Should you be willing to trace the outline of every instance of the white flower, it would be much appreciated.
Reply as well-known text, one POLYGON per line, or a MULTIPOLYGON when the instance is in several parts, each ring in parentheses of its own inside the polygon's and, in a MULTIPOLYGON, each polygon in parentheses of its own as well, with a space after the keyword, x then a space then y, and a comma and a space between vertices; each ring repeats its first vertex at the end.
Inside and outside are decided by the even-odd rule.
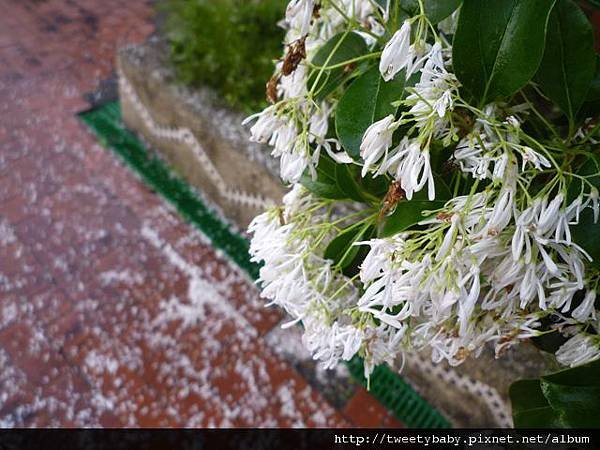
POLYGON ((305 64, 300 64, 290 75, 282 76, 277 87, 279 97, 286 99, 304 97, 307 93, 307 68, 305 64))
POLYGON ((544 156, 530 148, 531 147, 516 145, 511 146, 521 153, 523 162, 522 163, 522 170, 524 171, 527 163, 531 164, 538 170, 543 170, 544 167, 548 168, 551 167, 550 161, 544 156))
POLYGON ((581 304, 571 312, 572 317, 579 321, 584 322, 590 319, 590 317, 595 320, 596 318, 596 311, 595 307, 596 293, 594 290, 589 290, 586 294, 581 304))
MULTIPOLYGON (((252 261, 262 263, 259 280, 264 298, 281 307, 291 316, 285 326, 303 323, 303 341, 314 357, 330 368, 360 352, 367 377, 377 363, 392 363, 402 352, 429 348, 433 362, 446 361, 453 366, 479 354, 487 344, 494 344, 497 356, 519 341, 540 335, 541 320, 553 317, 552 327, 569 339, 556 354, 561 364, 576 365, 600 358, 600 324, 596 307, 596 273, 587 267, 588 254, 576 244, 571 231, 583 210, 597 221, 600 216, 599 190, 570 176, 572 160, 544 148, 545 138, 531 148, 525 119, 531 116, 528 104, 493 102, 480 109, 468 107, 458 94, 460 84, 453 72, 452 46, 446 35, 454 32, 457 13, 434 28, 420 14, 407 19, 384 46, 378 66, 384 81, 419 73, 418 82, 408 89, 408 96, 395 98, 402 111, 370 124, 361 139, 362 176, 384 176, 397 182, 408 202, 423 201, 425 187, 430 201, 436 196, 430 149, 439 142, 448 152, 458 142, 450 161, 457 162, 462 173, 454 173, 446 179, 451 190, 464 193, 434 207, 415 225, 394 236, 353 243, 370 247, 357 276, 349 278, 334 261, 324 258, 328 246, 346 227, 379 225, 376 201, 367 209, 356 202, 344 202, 318 197, 296 183, 283 200, 283 205, 257 217, 250 226, 252 261), (582 191, 574 200, 566 195, 574 181, 582 191), (401 124, 407 131, 396 146, 393 137, 401 124), (463 179, 465 174, 484 182, 463 179)), ((277 104, 250 118, 252 140, 271 146, 273 156, 280 158, 282 179, 295 184, 304 173, 316 175, 316 166, 326 154, 337 163, 355 163, 328 129, 339 100, 337 93, 315 103, 307 88, 308 64, 301 62, 292 74, 277 78, 277 104)), ((338 0, 335 4, 310 0, 291 0, 286 11, 286 45, 305 45, 306 61, 311 61, 327 41, 348 29, 349 20, 372 52, 376 52, 385 31, 391 3, 368 0, 338 0)), ((592 123, 587 122, 570 143, 592 145, 596 142, 585 134, 592 123)))
POLYGON ((559 363, 563 365, 572 367, 584 364, 596 360, 600 358, 600 349, 597 336, 595 339, 588 335, 582 334, 577 334, 571 338, 559 348, 555 355, 559 363))
POLYGON ((515 194, 513 187, 509 188, 503 188, 500 192, 496 200, 492 211, 480 235, 497 235, 506 228, 512 219, 513 215, 514 198, 515 194))
POLYGON ((448 133, 449 120, 446 116, 447 112, 452 110, 454 106, 454 96, 458 88, 458 83, 455 77, 445 69, 441 43, 436 42, 427 56, 426 62, 421 74, 421 80, 412 89, 412 94, 407 97, 405 103, 410 106, 408 113, 413 116, 417 127, 433 134, 437 139, 448 133))
POLYGON ((378 327, 373 330, 365 339, 365 347, 364 374, 367 379, 377 364, 386 363, 392 366, 401 346, 401 341, 404 336, 406 331, 406 326, 399 330, 381 323, 378 327))
POLYGON ((372 124, 364 133, 360 147, 360 154, 364 161, 361 175, 364 177, 367 173, 370 167, 378 161, 388 150, 392 143, 393 132, 397 129, 398 125, 394 120, 393 114, 388 116, 372 124))
POLYGON ((411 26, 409 21, 405 21, 400 29, 396 32, 385 46, 381 56, 379 68, 381 74, 385 81, 393 79, 398 72, 410 65, 412 61, 410 52, 411 26))
POLYGON ((312 161, 303 145, 297 145, 294 151, 281 153, 280 160, 280 174, 282 179, 287 182, 294 183, 298 182, 305 171, 312 161))
POLYGON ((253 142, 262 143, 266 143, 270 140, 272 135, 282 126, 283 122, 276 113, 275 107, 271 106, 259 113, 250 116, 243 121, 241 125, 245 125, 256 119, 255 124, 250 129, 251 136, 250 140, 253 142))
POLYGON ((494 165, 494 172, 498 173, 502 173, 503 167, 507 162, 508 156, 503 152, 500 156, 496 156, 493 150, 496 145, 484 132, 479 134, 476 130, 473 134, 466 137, 459 143, 454 153, 454 157, 458 162, 463 172, 471 173, 474 178, 481 179, 492 178, 492 173, 489 166, 494 165), (497 171, 495 167, 499 165, 497 171))
POLYGON ((393 150, 389 158, 384 160, 378 173, 387 171, 395 177, 400 182, 408 200, 412 199, 414 193, 420 191, 427 183, 428 187, 428 197, 431 201, 435 199, 435 184, 431 167, 429 153, 428 149, 422 150, 420 143, 416 140, 410 140, 405 136, 400 144, 393 150))
POLYGON ((589 198, 592 204, 593 215, 594 219, 594 223, 597 223, 599 218, 599 211, 600 213, 598 198, 599 200, 599 194, 598 190, 594 186, 589 194, 589 198))
POLYGON ((339 7, 345 12, 347 16, 355 18, 358 22, 362 23, 366 23, 369 18, 374 12, 374 3, 369 0, 339 0, 339 7))
POLYGON ((361 266, 360 277, 362 282, 365 284, 378 278, 385 272, 391 270, 391 258, 394 252, 402 247, 403 243, 402 235, 398 235, 390 239, 375 239, 365 242, 356 242, 355 245, 369 245, 371 248, 364 260, 361 266))
POLYGON ((506 123, 516 129, 519 129, 520 127, 520 122, 516 116, 511 115, 506 118, 506 123))
POLYGON ((314 359, 322 361, 324 368, 329 369, 334 368, 340 360, 348 361, 357 353, 363 342, 363 333, 356 328, 350 325, 340 325, 337 321, 331 326, 327 326, 325 318, 317 316, 310 316, 302 322, 304 326, 303 342, 312 354, 314 359))
POLYGON ((311 139, 316 141, 325 139, 329 129, 329 119, 332 112, 332 107, 326 102, 322 102, 319 109, 314 112, 310 117, 309 122, 309 128, 311 135, 311 139))
POLYGON ((459 331, 461 335, 466 335, 468 331, 469 321, 473 312, 476 303, 479 298, 480 290, 480 270, 478 266, 471 266, 469 273, 461 282, 462 284, 461 288, 466 291, 466 286, 469 281, 471 284, 468 290, 468 294, 462 298, 459 304, 459 308, 458 317, 460 326, 459 331))
POLYGON ((290 27, 298 32, 301 37, 307 34, 309 30, 312 18, 314 8, 314 4, 313 0, 291 0, 286 9, 286 20, 290 27))

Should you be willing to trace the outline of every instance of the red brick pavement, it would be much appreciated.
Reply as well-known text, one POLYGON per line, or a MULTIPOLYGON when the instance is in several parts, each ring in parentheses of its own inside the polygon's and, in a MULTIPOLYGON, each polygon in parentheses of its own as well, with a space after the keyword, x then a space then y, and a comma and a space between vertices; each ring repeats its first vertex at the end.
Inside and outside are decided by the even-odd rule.
POLYGON ((81 93, 92 91, 113 72, 116 47, 143 40, 153 30, 151 6, 144 0, 0 0, 0 232, 0 426, 349 426, 399 425, 369 396, 360 390, 342 411, 336 410, 286 362, 274 354, 262 337, 280 321, 279 313, 263 309, 255 288, 202 238, 98 144, 74 116, 88 107, 81 93))

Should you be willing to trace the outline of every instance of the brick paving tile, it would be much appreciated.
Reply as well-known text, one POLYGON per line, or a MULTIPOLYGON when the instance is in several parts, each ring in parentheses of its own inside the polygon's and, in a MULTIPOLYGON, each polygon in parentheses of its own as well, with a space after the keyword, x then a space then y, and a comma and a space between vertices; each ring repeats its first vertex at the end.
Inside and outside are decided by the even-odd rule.
POLYGON ((383 427, 386 428, 396 428, 403 427, 402 423, 395 419, 393 415, 379 403, 364 389, 360 388, 356 394, 351 398, 343 410, 344 415, 358 427, 373 428, 383 427))
POLYGON ((154 30, 150 0, 50 0, 31 2, 0 0, 0 161, 0 426, 107 426, 335 426, 393 424, 390 418, 374 405, 368 422, 356 412, 355 400, 343 412, 335 409, 284 360, 274 353, 263 337, 283 319, 279 311, 265 309, 255 286, 246 277, 112 155, 95 142, 93 135, 75 118, 77 113, 90 107, 83 94, 96 90, 100 82, 114 75, 115 50, 122 45, 142 41, 154 30))

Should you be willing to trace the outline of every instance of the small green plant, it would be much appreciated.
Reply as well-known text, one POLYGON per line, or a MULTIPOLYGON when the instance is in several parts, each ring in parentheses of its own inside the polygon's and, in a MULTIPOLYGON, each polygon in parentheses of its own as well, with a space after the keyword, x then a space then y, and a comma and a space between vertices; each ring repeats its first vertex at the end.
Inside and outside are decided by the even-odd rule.
POLYGON ((272 57, 279 51, 285 32, 275 24, 285 11, 285 1, 281 0, 162 0, 158 8, 166 14, 165 33, 170 46, 171 57, 179 80, 185 84, 194 85, 206 84, 217 90, 231 106, 241 109, 246 112, 260 109, 265 106, 265 80, 271 75, 273 68, 272 57))

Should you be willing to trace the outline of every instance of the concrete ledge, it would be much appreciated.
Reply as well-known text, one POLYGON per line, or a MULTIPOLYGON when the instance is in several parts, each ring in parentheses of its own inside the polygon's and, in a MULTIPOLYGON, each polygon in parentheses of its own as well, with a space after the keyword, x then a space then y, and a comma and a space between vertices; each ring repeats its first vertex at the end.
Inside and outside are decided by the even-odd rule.
MULTIPOLYGON (((226 108, 214 92, 207 89, 192 90, 177 84, 172 70, 167 62, 167 53, 163 43, 155 39, 145 44, 126 47, 118 52, 118 70, 123 74, 154 121, 162 127, 189 128, 201 144, 207 155, 229 188, 265 197, 278 204, 285 190, 277 176, 277 170, 268 154, 267 148, 249 142, 249 133, 240 125, 245 116, 226 108)), ((205 197, 221 209, 225 216, 244 230, 254 216, 263 208, 240 204, 223 196, 189 146, 182 142, 157 138, 149 129, 127 95, 120 95, 123 119, 127 127, 135 131, 151 144, 169 164, 193 186, 201 190, 205 197)))

